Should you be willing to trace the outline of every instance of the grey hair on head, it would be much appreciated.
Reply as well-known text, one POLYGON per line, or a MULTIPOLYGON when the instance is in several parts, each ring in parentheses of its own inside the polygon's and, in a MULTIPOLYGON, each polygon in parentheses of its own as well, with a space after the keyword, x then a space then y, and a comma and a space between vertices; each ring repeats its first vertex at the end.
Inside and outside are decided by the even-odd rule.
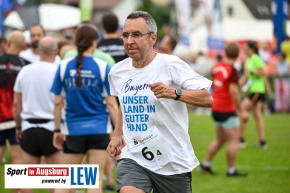
POLYGON ((55 38, 49 36, 45 36, 40 40, 39 44, 39 48, 38 46, 41 55, 50 56, 54 54, 54 50, 55 51, 58 49, 57 44, 57 42, 55 38))
POLYGON ((145 21, 148 27, 148 32, 158 33, 157 32, 157 26, 155 21, 153 17, 148 13, 144 11, 135 11, 133 12, 127 16, 127 19, 132 19, 143 18, 145 21))

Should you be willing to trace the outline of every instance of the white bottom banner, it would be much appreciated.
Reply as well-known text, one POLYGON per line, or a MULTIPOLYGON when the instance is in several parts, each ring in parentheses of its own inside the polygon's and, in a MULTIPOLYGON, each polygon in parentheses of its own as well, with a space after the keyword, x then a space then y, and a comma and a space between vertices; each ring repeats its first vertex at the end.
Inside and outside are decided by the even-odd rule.
POLYGON ((5 178, 5 188, 12 189, 19 188, 57 188, 86 188, 84 189, 91 188, 95 189, 99 188, 99 165, 95 164, 94 165, 88 164, 71 165, 49 164, 31 164, 27 165, 23 164, 5 164, 4 176, 5 178))

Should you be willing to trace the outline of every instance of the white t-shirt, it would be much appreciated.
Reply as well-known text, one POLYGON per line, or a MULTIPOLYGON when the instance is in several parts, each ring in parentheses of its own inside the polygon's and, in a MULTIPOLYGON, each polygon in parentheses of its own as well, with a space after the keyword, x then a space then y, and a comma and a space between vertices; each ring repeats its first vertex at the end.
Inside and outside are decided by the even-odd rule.
POLYGON ((22 94, 22 110, 21 114, 22 122, 22 130, 37 126, 46 128, 47 129, 53 131, 54 127, 54 121, 49 121, 48 123, 40 124, 32 124, 24 119, 49 119, 53 120, 54 96, 50 91, 51 86, 57 69, 57 66, 49 62, 39 61, 26 66, 22 68, 17 77, 14 87, 14 91, 22 94))
POLYGON ((183 61, 176 56, 163 54, 158 53, 152 62, 144 68, 134 68, 132 65, 132 59, 128 58, 118 63, 112 67, 109 75, 110 87, 112 95, 118 96, 123 116, 123 130, 126 146, 122 149, 121 158, 129 158, 134 160, 139 164, 154 172, 165 175, 179 174, 192 171, 199 163, 194 153, 188 133, 188 116, 187 107, 185 103, 171 99, 157 99, 149 88, 149 84, 157 82, 162 82, 168 86, 178 88, 189 90, 202 89, 204 88, 209 89, 211 85, 211 81, 196 73, 183 61))
POLYGON ((23 58, 31 62, 32 63, 38 61, 39 61, 39 55, 38 55, 34 53, 33 53, 31 49, 27 49, 23 51, 21 51, 19 55, 23 58))
MULTIPOLYGON (((40 60, 40 56, 34 53, 33 53, 31 49, 26 49, 28 50, 21 51, 19 55, 23 58, 32 63, 37 62, 40 60)), ((61 61, 61 59, 59 55, 56 55, 55 59, 54 64, 59 65, 61 61)))

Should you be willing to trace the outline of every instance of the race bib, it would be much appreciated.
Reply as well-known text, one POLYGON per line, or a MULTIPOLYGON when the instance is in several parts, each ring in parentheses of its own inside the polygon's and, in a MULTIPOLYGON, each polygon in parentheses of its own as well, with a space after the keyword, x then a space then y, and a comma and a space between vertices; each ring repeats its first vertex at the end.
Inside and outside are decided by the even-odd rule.
POLYGON ((165 141, 158 130, 154 125, 148 132, 142 133, 132 138, 130 143, 128 144, 130 153, 136 158, 141 165, 145 165, 152 162, 157 160, 161 160, 162 157, 169 153, 170 149, 169 145, 165 141))

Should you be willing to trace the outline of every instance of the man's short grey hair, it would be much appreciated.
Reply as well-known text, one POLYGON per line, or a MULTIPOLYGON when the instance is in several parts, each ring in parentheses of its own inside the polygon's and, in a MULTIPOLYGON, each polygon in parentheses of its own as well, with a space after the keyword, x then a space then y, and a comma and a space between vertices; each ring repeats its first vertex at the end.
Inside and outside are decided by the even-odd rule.
POLYGON ((39 43, 39 50, 41 55, 43 55, 50 56, 54 54, 54 51, 58 49, 57 44, 57 42, 55 38, 48 36, 46 36, 42 38, 39 43))
POLYGON ((128 14, 127 19, 133 19, 142 18, 144 19, 146 23, 148 28, 148 32, 158 33, 157 32, 157 26, 155 21, 153 17, 148 13, 144 11, 136 11, 132 12, 129 16, 128 14))

